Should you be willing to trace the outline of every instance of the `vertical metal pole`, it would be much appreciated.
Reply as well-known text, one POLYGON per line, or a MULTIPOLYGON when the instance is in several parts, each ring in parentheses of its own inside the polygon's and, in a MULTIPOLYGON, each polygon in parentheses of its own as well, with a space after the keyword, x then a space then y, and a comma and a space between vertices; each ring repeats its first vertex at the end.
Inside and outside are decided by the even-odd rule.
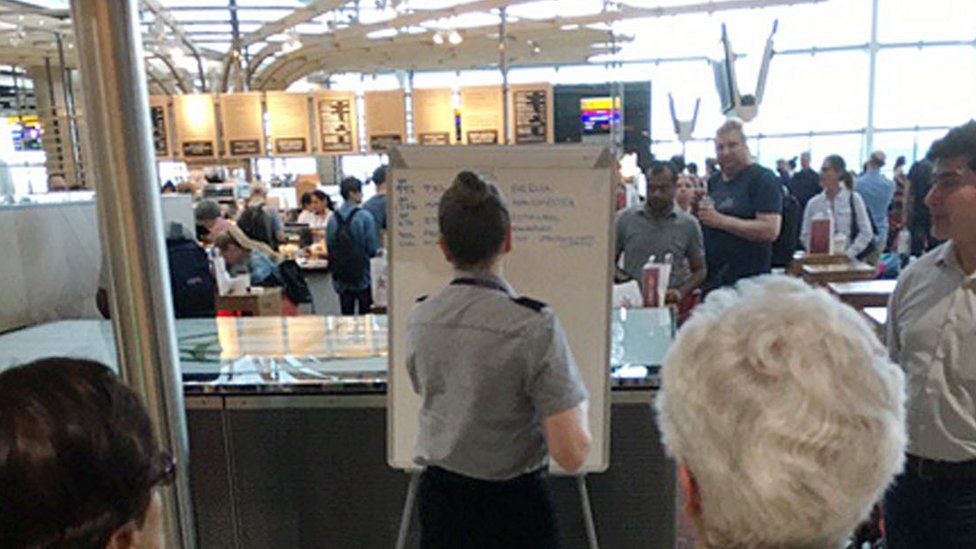
POLYGON ((62 75, 62 90, 65 103, 66 114, 68 125, 68 136, 70 141, 75 183, 79 187, 84 188, 84 182, 82 160, 79 136, 76 120, 76 111, 74 102, 70 71, 66 64, 66 60, 64 50, 63 37, 61 33, 55 33, 57 48, 62 75))
POLYGON ((111 276, 111 307, 121 373, 126 382, 143 397, 161 444, 177 458, 179 470, 173 487, 163 492, 165 547, 196 548, 196 543, 188 471, 188 441, 182 391, 174 333, 173 312, 164 243, 159 194, 155 183, 154 158, 139 20, 139 0, 71 0, 72 19, 83 86, 86 117, 90 130, 94 174, 99 185, 96 202, 103 248, 107 253, 111 276))
POLYGON ((873 142, 875 130, 875 106, 876 90, 877 68, 877 59, 879 50, 878 33, 879 7, 879 0, 872 0, 871 29, 871 37, 869 47, 869 55, 868 110, 867 124, 865 138, 865 158, 869 156, 873 149, 873 142))
POLYGON ((417 140, 415 128, 414 111, 414 101, 413 97, 414 87, 414 71, 409 69, 405 84, 404 103, 405 123, 406 127, 407 139, 407 144, 415 144, 417 140))
POLYGON ((507 144, 511 142, 510 137, 511 124, 509 108, 509 94, 510 96, 508 73, 507 36, 506 21, 507 23, 507 10, 503 6, 499 11, 500 16, 499 31, 499 67, 502 75, 503 111, 503 133, 502 144, 507 144))
POLYGON ((50 57, 45 57, 44 64, 47 83, 49 102, 50 114, 52 125, 55 129, 53 136, 56 140, 57 144, 58 160, 58 168, 57 173, 63 176, 65 171, 64 164, 64 157, 63 138, 61 126, 58 117, 58 111, 54 86, 54 80, 50 57))

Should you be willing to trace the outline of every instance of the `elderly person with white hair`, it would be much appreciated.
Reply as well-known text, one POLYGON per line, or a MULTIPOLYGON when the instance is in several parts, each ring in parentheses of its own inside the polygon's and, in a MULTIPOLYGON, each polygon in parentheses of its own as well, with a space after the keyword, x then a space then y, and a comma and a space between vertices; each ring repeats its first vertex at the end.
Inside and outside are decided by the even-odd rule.
POLYGON ((864 519, 903 465, 905 443, 903 377, 867 324, 852 309, 797 280, 779 276, 766 276, 740 282, 736 287, 713 292, 682 329, 664 363, 661 393, 656 405, 664 443, 678 463, 680 484, 686 496, 686 511, 697 526, 700 548, 841 548, 857 524, 864 519))

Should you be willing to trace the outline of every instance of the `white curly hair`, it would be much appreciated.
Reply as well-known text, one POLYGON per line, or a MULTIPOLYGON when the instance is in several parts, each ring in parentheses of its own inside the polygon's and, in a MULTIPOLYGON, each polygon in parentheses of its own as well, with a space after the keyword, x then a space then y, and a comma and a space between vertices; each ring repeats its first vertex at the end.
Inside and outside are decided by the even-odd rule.
POLYGON ((906 435, 904 420, 904 378, 866 322, 850 307, 796 279, 780 276, 766 276, 740 282, 737 287, 713 292, 682 329, 664 361, 661 390, 656 405, 663 441, 672 457, 685 465, 694 478, 700 502, 699 535, 705 547, 838 547, 848 537, 903 466, 906 435))

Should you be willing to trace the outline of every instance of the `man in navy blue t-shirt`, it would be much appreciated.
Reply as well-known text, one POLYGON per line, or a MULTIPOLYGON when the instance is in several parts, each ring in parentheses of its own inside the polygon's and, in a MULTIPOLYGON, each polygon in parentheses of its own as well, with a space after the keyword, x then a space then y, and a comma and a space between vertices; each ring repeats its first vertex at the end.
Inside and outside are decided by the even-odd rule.
POLYGON ((741 121, 733 118, 725 122, 717 131, 715 145, 720 171, 708 181, 709 200, 699 204, 698 215, 703 227, 708 275, 707 288, 712 289, 736 283, 740 279, 770 272, 772 259, 772 244, 780 233, 783 194, 776 176, 773 172, 756 164, 750 155, 741 121))

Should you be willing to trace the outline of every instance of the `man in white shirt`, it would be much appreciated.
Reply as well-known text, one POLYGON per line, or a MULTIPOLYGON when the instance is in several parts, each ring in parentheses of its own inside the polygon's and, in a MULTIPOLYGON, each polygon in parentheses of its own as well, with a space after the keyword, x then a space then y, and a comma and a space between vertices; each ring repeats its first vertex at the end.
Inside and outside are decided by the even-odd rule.
POLYGON ((976 547, 976 121, 953 129, 931 147, 927 158, 934 163, 933 185, 925 200, 932 213, 933 236, 949 241, 922 257, 902 274, 889 306, 888 341, 891 358, 905 370, 907 391, 908 455, 905 472, 886 495, 885 512, 889 549, 976 547))

